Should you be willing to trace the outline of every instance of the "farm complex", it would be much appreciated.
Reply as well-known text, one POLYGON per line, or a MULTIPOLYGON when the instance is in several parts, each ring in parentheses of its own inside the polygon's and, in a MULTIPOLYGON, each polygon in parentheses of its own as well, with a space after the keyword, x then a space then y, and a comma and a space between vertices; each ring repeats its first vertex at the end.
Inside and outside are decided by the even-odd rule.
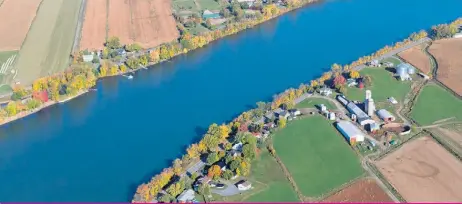
POLYGON ((154 47, 163 43, 167 43, 177 39, 179 37, 179 33, 176 27, 176 23, 172 15, 172 10, 170 0, 113 0, 109 1, 103 0, 96 0, 94 1, 88 1, 86 9, 80 46, 80 50, 101 50, 104 46, 106 39, 110 37, 119 37, 121 44, 128 44, 137 43, 146 48, 154 47))

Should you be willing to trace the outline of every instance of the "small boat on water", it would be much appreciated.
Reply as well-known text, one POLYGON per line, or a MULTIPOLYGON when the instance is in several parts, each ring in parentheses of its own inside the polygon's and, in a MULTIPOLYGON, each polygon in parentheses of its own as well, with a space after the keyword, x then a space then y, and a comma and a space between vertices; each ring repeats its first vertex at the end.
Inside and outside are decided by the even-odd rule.
POLYGON ((128 75, 127 79, 128 78, 129 79, 133 79, 133 75, 128 75))

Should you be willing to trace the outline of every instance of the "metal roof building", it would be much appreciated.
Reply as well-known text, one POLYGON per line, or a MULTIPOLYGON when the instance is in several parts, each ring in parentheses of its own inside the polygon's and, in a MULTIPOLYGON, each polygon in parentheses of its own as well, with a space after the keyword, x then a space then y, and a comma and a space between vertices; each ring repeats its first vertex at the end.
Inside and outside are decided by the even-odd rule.
POLYGON ((365 125, 375 123, 375 121, 370 118, 367 114, 354 103, 352 102, 351 102, 346 105, 347 109, 353 114, 355 114, 357 119, 358 123, 364 126, 365 125))
POLYGON ((337 129, 338 129, 342 134, 350 144, 354 144, 355 142, 359 142, 364 141, 364 135, 361 130, 352 123, 348 121, 341 121, 336 124, 337 129))
POLYGON ((386 109, 382 109, 377 111, 377 115, 380 116, 378 117, 385 121, 392 122, 390 121, 395 121, 396 118, 388 111, 386 109))

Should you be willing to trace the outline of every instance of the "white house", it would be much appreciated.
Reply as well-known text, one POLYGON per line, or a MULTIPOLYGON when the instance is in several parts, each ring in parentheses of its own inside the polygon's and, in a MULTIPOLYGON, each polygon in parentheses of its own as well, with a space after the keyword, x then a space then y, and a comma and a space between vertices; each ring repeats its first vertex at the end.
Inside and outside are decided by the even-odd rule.
POLYGON ((348 121, 341 121, 336 124, 337 129, 340 131, 340 132, 350 144, 355 144, 353 143, 364 141, 364 135, 361 130, 352 123, 348 121))
POLYGON ((237 188, 241 191, 245 191, 251 189, 252 186, 250 182, 243 180, 240 181, 236 183, 237 188))
POLYGON ((194 190, 190 189, 183 191, 177 198, 178 201, 181 202, 191 202, 195 200, 195 194, 194 190))
POLYGON ((322 88, 321 88, 319 92, 320 92, 320 94, 324 96, 328 96, 332 94, 332 90, 330 88, 324 87, 322 88))

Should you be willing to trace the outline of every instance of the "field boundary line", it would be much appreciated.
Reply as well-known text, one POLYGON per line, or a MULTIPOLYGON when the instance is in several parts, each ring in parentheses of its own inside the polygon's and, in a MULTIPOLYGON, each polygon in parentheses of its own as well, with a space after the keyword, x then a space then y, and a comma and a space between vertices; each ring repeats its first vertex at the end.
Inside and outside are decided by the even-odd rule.
MULTIPOLYGON (((34 25, 38 15, 39 11, 40 10, 42 6, 44 1, 48 1, 46 0, 41 0, 40 3, 37 8, 35 12, 35 14, 34 18, 31 23, 27 32, 26 36, 21 44, 19 51, 18 49, 17 58, 19 59, 21 56, 20 52, 22 49, 25 43, 29 37, 30 32, 33 26, 34 25)), ((14 60, 16 61, 12 64, 12 69, 15 69, 16 75, 18 71, 16 67, 16 62, 19 60, 14 60)))
POLYGON ((398 200, 402 202, 407 202, 396 189, 392 184, 388 182, 388 181, 383 175, 377 168, 373 163, 366 161, 366 164, 368 167, 376 176, 398 200))
POLYGON ((305 202, 307 197, 305 197, 298 187, 294 179, 290 173, 290 172, 279 157, 278 157, 276 153, 273 153, 272 156, 276 161, 279 165, 280 168, 282 169, 285 176, 289 181, 290 182, 293 189, 295 191, 301 202, 305 202))
POLYGON ((108 34, 109 36, 109 13, 110 5, 109 0, 106 0, 106 12, 107 10, 106 15, 106 30, 105 37, 105 41, 106 43, 109 37, 108 34))
POLYGON ((462 155, 461 155, 446 144, 445 143, 442 139, 437 136, 433 132, 426 130, 426 131, 431 137, 431 138, 435 141, 447 151, 452 155, 456 157, 461 163, 462 161, 462 155))
MULTIPOLYGON (((74 40, 71 52, 72 53, 79 50, 80 48, 80 44, 82 36, 83 29, 83 25, 85 20, 86 15, 87 0, 81 0, 81 4, 79 10, 79 12, 77 20, 76 30, 75 31, 74 40)), ((72 62, 72 60, 69 61, 72 62)))

